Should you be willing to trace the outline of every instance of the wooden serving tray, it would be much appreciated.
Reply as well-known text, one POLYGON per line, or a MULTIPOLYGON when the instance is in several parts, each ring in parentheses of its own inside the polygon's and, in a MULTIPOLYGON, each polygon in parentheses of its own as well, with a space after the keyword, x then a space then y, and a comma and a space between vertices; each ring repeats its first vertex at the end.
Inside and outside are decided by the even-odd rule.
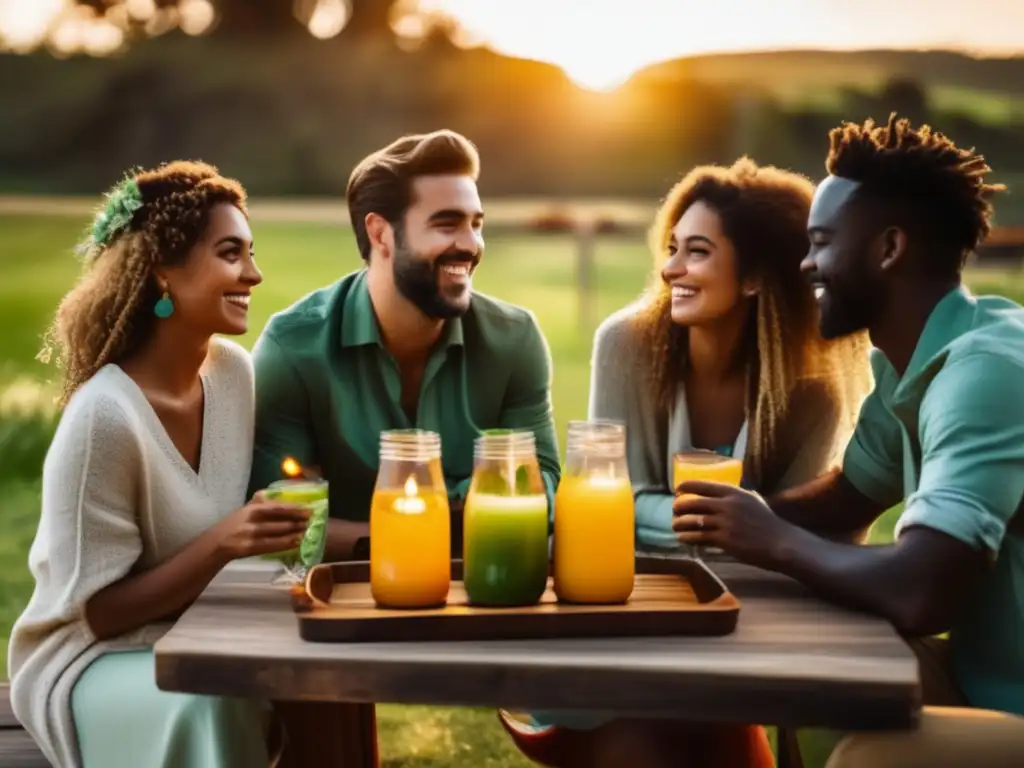
POLYGON ((736 628, 740 604, 724 583, 699 560, 637 557, 634 593, 625 605, 574 605, 558 603, 549 578, 548 588, 537 606, 498 608, 469 606, 462 582, 462 560, 452 560, 452 582, 446 607, 421 610, 377 609, 370 593, 368 562, 322 563, 308 571, 305 588, 293 588, 290 594, 298 618, 300 635, 304 640, 319 642, 429 641, 546 638, 696 635, 726 635, 736 628))

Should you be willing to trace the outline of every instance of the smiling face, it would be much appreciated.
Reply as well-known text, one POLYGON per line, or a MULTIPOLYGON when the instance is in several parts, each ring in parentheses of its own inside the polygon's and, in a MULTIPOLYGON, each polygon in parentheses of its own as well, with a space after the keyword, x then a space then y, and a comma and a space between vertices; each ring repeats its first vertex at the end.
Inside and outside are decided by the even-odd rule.
POLYGON ((484 243, 482 231, 484 215, 476 183, 471 177, 462 175, 419 176, 412 183, 412 203, 406 212, 402 226, 394 228, 392 269, 395 286, 402 295, 428 317, 442 319, 459 316, 469 309, 472 276, 483 255, 484 243))
POLYGON ((669 258, 662 270, 662 278, 671 288, 671 316, 674 323, 686 326, 696 326, 717 322, 743 310, 747 300, 743 293, 751 288, 741 284, 737 256, 733 243, 724 235, 720 215, 706 203, 698 201, 688 207, 672 230, 669 245, 669 258))
POLYGON ((253 236, 246 216, 233 204, 222 203, 210 208, 206 229, 180 266, 159 268, 156 275, 159 290, 168 292, 174 304, 174 312, 167 321, 182 324, 202 335, 222 334, 238 336, 247 332, 249 299, 253 288, 262 282, 262 276, 254 261, 253 236))
POLYGON ((852 201, 860 185, 852 180, 831 176, 818 185, 809 215, 808 230, 810 249, 800 267, 812 284, 820 312, 820 333, 827 339, 845 336, 868 328, 876 318, 884 305, 885 283, 879 270, 875 269, 875 251, 881 245, 866 216, 852 201))

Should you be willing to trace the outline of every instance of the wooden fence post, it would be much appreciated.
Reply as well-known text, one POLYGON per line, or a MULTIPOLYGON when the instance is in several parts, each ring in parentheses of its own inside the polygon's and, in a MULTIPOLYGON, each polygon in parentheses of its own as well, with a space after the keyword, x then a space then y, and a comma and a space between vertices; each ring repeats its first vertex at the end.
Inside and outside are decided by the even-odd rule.
POLYGON ((595 262, 596 222, 587 219, 577 223, 575 230, 577 250, 576 257, 578 320, 578 331, 584 339, 592 332, 594 315, 595 276, 596 268, 595 262))

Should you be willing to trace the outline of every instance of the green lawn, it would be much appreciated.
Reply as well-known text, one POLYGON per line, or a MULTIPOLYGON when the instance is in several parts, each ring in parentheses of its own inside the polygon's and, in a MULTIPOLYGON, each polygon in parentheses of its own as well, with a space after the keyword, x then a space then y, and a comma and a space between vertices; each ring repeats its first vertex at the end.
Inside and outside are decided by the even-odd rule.
MULTIPOLYGON (((79 269, 70 249, 85 223, 78 219, 0 217, 0 382, 6 382, 0 389, 0 494, 4 500, 4 524, 0 536, 0 657, 6 671, 6 647, 10 626, 27 599, 31 587, 24 561, 35 530, 38 506, 38 473, 52 427, 44 412, 48 395, 44 382, 53 372, 34 360, 41 333, 62 293, 72 284, 79 269)), ((534 309, 550 344, 555 364, 553 395, 560 439, 564 443, 566 420, 585 417, 588 387, 591 331, 578 329, 572 241, 568 237, 491 235, 485 260, 474 281, 477 289, 534 309)), ((389 768, 426 768, 440 766, 505 768, 529 764, 510 747, 491 710, 383 706, 378 709, 383 764, 389 768)), ((310 291, 361 265, 347 229, 303 224, 256 224, 257 256, 266 280, 255 294, 251 309, 251 332, 241 341, 250 346, 269 315, 310 291)), ((599 244, 595 317, 600 318, 633 299, 642 289, 651 263, 639 240, 607 239, 599 244)), ((973 273, 971 283, 980 292, 1000 292, 1024 301, 1024 280, 995 273, 973 273)), ((876 541, 891 537, 892 514, 875 526, 876 541)), ((809 765, 820 765, 826 745, 810 743, 809 765)))
MULTIPOLYGON (((71 249, 85 222, 77 219, 0 217, 0 276, 0 380, 19 381, 0 401, 0 491, 4 498, 4 526, 0 536, 0 657, 6 671, 6 646, 10 625, 22 608, 31 588, 25 562, 37 519, 39 464, 47 447, 50 425, 42 418, 15 415, 15 402, 44 402, 48 393, 35 390, 53 371, 34 360, 42 331, 63 292, 72 284, 79 270, 71 249)), ((493 236, 475 284, 477 288, 536 310, 555 357, 555 403, 561 437, 568 419, 585 416, 589 371, 590 333, 578 333, 576 299, 573 290, 572 241, 567 237, 493 236)), ((505 768, 530 765, 511 747, 492 710, 382 706, 378 710, 382 759, 387 768, 426 768, 446 766, 505 768)), ((348 231, 331 225, 255 224, 259 265, 266 276, 251 305, 251 332, 240 341, 252 344, 269 315, 314 289, 361 265, 348 231)), ((644 249, 611 241, 602 244, 599 254, 601 269, 595 315, 600 318, 636 297, 650 267, 644 249)))

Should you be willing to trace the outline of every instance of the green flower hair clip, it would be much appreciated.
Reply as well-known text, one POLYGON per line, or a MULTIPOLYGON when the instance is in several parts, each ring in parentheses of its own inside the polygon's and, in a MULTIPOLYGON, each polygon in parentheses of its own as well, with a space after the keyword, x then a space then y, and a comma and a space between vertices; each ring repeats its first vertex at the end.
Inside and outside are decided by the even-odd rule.
POLYGON ((106 247, 120 233, 129 226, 136 211, 144 205, 138 184, 135 179, 129 177, 120 182, 106 194, 106 203, 97 213, 92 223, 88 246, 106 247))

